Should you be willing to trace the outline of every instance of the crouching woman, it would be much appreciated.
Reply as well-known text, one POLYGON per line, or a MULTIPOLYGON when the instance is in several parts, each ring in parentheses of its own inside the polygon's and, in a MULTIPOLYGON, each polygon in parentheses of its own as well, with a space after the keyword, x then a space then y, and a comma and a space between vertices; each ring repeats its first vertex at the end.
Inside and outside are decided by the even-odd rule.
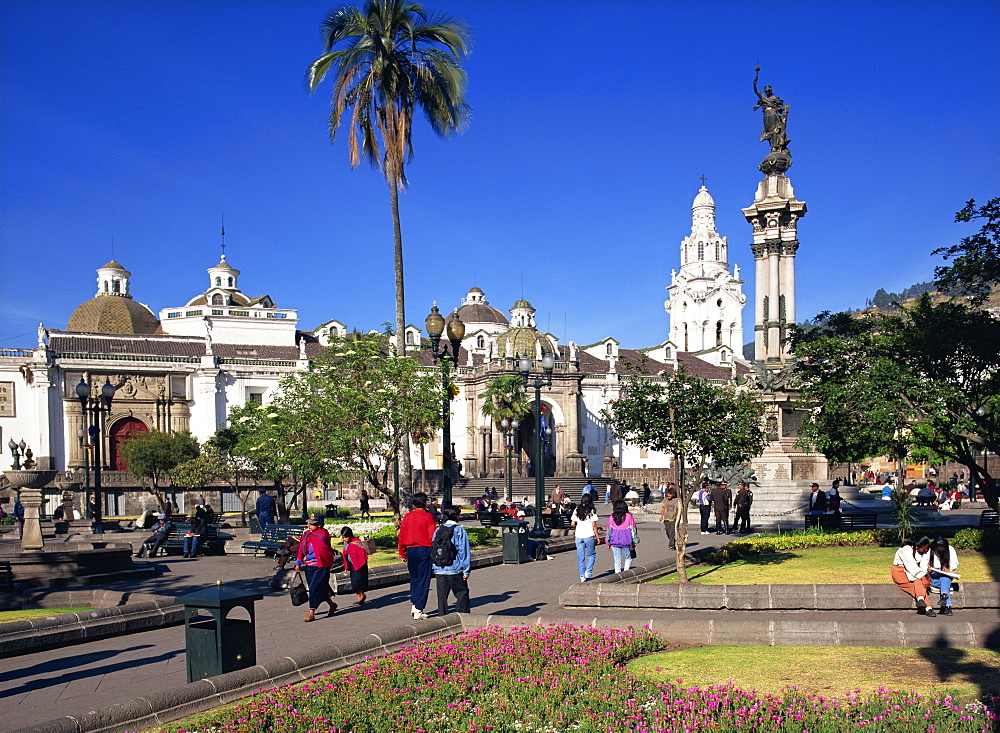
POLYGON ((930 556, 930 538, 922 537, 915 542, 904 544, 895 554, 891 570, 891 577, 894 582, 902 591, 915 599, 917 607, 917 613, 932 617, 936 615, 932 606, 928 601, 928 590, 930 586, 930 579, 928 575, 928 568, 930 556))

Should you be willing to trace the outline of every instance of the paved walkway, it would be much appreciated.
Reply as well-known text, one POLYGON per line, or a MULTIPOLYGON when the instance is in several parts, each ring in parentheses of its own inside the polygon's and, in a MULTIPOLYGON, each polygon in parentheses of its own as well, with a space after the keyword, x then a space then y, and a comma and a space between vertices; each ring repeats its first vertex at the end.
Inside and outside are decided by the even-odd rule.
MULTIPOLYGON (((7 731, 68 715, 81 714, 185 683, 184 629, 179 625, 0 660, 0 727, 7 731)), ((369 593, 369 602, 360 607, 352 605, 353 595, 338 597, 342 609, 333 617, 302 624, 303 610, 290 606, 286 594, 268 592, 272 561, 232 555, 188 560, 178 557, 148 561, 162 570, 159 576, 117 588, 179 597, 222 580, 226 585, 261 591, 266 597, 256 605, 258 662, 301 653, 316 645, 346 641, 356 636, 410 620, 407 586, 397 586, 369 593)), ((558 596, 577 581, 575 552, 556 553, 553 560, 522 565, 500 565, 475 571, 470 578, 473 613, 587 622, 597 616, 638 624, 667 617, 682 625, 710 615, 734 620, 788 617, 789 612, 695 612, 646 610, 564 610, 558 604, 558 596)), ((639 559, 667 557, 666 539, 656 522, 644 522, 640 529, 639 559)), ((791 612, 803 620, 828 619, 859 620, 858 612, 791 612)), ((1000 613, 991 611, 959 612, 954 619, 997 621, 1000 613)), ((614 568, 609 550, 599 547, 597 576, 610 574, 614 568)), ((909 620, 909 613, 863 612, 865 620, 909 620)), ((701 535, 694 526, 690 546, 692 550, 725 538, 701 535)))

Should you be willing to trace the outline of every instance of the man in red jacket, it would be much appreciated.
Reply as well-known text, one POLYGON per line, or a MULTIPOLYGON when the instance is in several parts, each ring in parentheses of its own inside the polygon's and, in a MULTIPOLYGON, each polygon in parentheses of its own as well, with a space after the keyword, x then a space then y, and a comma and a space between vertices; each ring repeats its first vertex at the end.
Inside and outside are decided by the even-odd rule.
POLYGON ((428 598, 431 576, 430 548, 436 528, 434 517, 426 510, 427 496, 424 492, 414 493, 411 499, 411 510, 403 517, 398 533, 398 551, 402 560, 407 563, 410 579, 411 614, 415 620, 427 618, 424 609, 428 598))

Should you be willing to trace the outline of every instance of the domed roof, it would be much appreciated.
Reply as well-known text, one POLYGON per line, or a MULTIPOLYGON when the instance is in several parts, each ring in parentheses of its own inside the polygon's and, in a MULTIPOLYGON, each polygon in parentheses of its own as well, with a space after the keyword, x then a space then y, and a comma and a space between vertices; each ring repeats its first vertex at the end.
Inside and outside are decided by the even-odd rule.
POLYGON ((524 308, 527 309, 533 309, 532 305, 527 300, 523 299, 519 299, 513 304, 512 309, 524 308))
POLYGON ((500 311, 485 303, 470 303, 461 306, 445 319, 449 321, 453 319, 456 312, 463 322, 468 325, 477 324, 487 324, 485 323, 507 325, 509 322, 508 318, 500 311))
POLYGON ((115 260, 113 259, 99 269, 115 269, 125 271, 125 268, 115 260))
POLYGON ((72 314, 67 327, 68 331, 87 333, 132 334, 151 334, 157 331, 159 322, 153 313, 145 306, 136 302, 129 297, 108 294, 95 297, 81 304, 72 314))
POLYGON ((703 206, 715 207, 714 200, 709 193, 706 186, 702 185, 692 204, 692 208, 697 208, 703 206))
POLYGON ((534 359, 538 352, 537 344, 541 344, 541 350, 555 355, 555 349, 548 337, 531 327, 521 326, 510 329, 498 337, 496 343, 498 357, 509 357, 526 356, 534 359))

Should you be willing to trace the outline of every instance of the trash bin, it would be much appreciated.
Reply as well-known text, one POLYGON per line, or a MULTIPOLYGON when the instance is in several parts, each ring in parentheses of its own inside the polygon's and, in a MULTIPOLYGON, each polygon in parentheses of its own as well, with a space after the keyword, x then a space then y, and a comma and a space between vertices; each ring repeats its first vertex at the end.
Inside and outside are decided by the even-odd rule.
POLYGON ((337 506, 333 503, 325 505, 326 514, 325 512, 326 518, 337 519, 337 506))
POLYGON ((254 603, 263 598, 262 594, 224 588, 218 580, 216 585, 203 590, 177 599, 184 609, 187 682, 192 683, 198 680, 253 666, 256 662, 254 603), (249 618, 228 618, 233 609, 243 609, 249 618))
POLYGON ((527 542, 528 522, 512 519, 499 522, 501 534, 504 564, 521 564, 528 562, 527 551, 527 542))

